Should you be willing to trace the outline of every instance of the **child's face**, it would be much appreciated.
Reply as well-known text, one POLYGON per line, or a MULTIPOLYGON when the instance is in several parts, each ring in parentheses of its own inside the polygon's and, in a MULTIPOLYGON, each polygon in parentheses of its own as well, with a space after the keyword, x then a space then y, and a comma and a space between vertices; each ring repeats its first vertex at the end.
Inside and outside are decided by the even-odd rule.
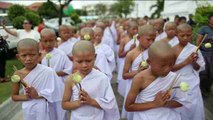
POLYGON ((103 35, 103 33, 101 32, 94 32, 94 42, 100 43, 102 39, 103 35))
POLYGON ((63 27, 60 31, 60 37, 61 37, 63 41, 67 41, 70 37, 70 33, 68 29, 64 28, 63 27))
POLYGON ((51 34, 47 35, 41 36, 41 42, 44 48, 47 52, 51 52, 49 51, 53 50, 53 48, 54 48, 56 43, 56 39, 55 35, 51 34))
POLYGON ((169 26, 167 27, 166 27, 165 31, 168 37, 171 38, 175 37, 177 30, 176 31, 176 26, 169 26))
POLYGON ((74 64, 78 67, 77 68, 81 74, 86 75, 89 73, 90 73, 90 72, 94 66, 95 58, 95 54, 90 52, 79 52, 73 55, 73 60, 74 64))
POLYGON ((147 47, 148 49, 153 42, 154 42, 156 35, 156 33, 152 32, 154 33, 149 33, 142 35, 138 35, 138 39, 143 48, 147 49, 147 47))
POLYGON ((168 57, 161 58, 157 57, 154 59, 152 59, 148 60, 150 67, 151 65, 151 70, 154 75, 159 76, 165 76, 171 71, 173 64, 174 66, 174 60, 175 62, 174 56, 166 56, 168 57))
POLYGON ((177 36, 179 40, 179 43, 185 46, 186 44, 187 46, 188 42, 190 42, 193 36, 192 31, 193 30, 179 30, 177 36))
POLYGON ((26 69, 31 70, 33 69, 38 62, 39 60, 39 55, 40 57, 38 50, 36 48, 32 47, 27 47, 23 48, 20 48, 17 55, 16 55, 20 62, 24 65, 26 69))
POLYGON ((128 32, 132 35, 136 35, 138 32, 138 28, 136 27, 133 27, 129 28, 128 32))

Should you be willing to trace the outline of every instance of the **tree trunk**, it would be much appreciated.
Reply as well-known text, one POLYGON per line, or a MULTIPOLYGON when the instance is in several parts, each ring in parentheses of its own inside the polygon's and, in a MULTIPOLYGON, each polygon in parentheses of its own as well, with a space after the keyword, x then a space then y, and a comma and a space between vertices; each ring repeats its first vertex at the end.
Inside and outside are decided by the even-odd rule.
POLYGON ((62 5, 60 6, 59 15, 59 27, 62 23, 63 11, 64 5, 62 5))

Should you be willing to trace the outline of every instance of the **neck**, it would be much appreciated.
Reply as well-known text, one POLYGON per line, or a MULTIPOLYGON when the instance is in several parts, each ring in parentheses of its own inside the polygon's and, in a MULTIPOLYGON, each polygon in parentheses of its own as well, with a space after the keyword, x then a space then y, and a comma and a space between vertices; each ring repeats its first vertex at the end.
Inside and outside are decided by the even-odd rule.
POLYGON ((94 46, 96 46, 100 44, 100 42, 94 42, 94 46))
POLYGON ((32 30, 30 29, 25 29, 26 32, 30 32, 32 30))
POLYGON ((167 41, 169 41, 173 39, 174 37, 175 36, 171 37, 167 36, 167 41))
POLYGON ((33 70, 37 65, 36 63, 32 68, 29 68, 25 67, 25 70, 29 72, 33 70))
POLYGON ((159 30, 158 33, 158 35, 164 32, 162 31, 164 30, 159 30))
POLYGON ((138 47, 140 51, 143 51, 147 48, 144 48, 140 43, 138 47))
POLYGON ((213 25, 211 24, 208 25, 213 28, 213 25))

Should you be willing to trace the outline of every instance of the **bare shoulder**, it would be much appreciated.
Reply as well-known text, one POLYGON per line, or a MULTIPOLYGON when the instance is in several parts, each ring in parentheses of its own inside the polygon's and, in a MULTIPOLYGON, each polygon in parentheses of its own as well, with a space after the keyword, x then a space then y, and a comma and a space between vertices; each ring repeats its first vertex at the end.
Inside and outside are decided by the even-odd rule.
POLYGON ((149 87, 149 83, 150 85, 154 80, 155 78, 150 74, 150 70, 149 69, 145 69, 147 70, 144 70, 140 72, 135 76, 135 80, 136 84, 140 84, 141 87, 140 87, 142 90, 146 88, 148 85, 149 87))
POLYGON ((65 83, 65 85, 72 88, 74 85, 75 84, 72 79, 72 74, 71 74, 67 76, 65 83))
POLYGON ((137 49, 135 48, 133 49, 127 53, 126 58, 129 57, 127 58, 132 58, 137 51, 137 49))

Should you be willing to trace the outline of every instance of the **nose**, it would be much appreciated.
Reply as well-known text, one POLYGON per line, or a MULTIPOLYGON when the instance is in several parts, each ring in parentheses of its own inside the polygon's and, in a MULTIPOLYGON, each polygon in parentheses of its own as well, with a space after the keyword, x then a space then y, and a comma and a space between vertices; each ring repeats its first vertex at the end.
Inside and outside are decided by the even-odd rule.
POLYGON ((26 61, 30 61, 31 60, 31 56, 27 55, 29 56, 26 56, 26 61))
POLYGON ((82 62, 82 67, 87 67, 87 63, 86 62, 82 62))

